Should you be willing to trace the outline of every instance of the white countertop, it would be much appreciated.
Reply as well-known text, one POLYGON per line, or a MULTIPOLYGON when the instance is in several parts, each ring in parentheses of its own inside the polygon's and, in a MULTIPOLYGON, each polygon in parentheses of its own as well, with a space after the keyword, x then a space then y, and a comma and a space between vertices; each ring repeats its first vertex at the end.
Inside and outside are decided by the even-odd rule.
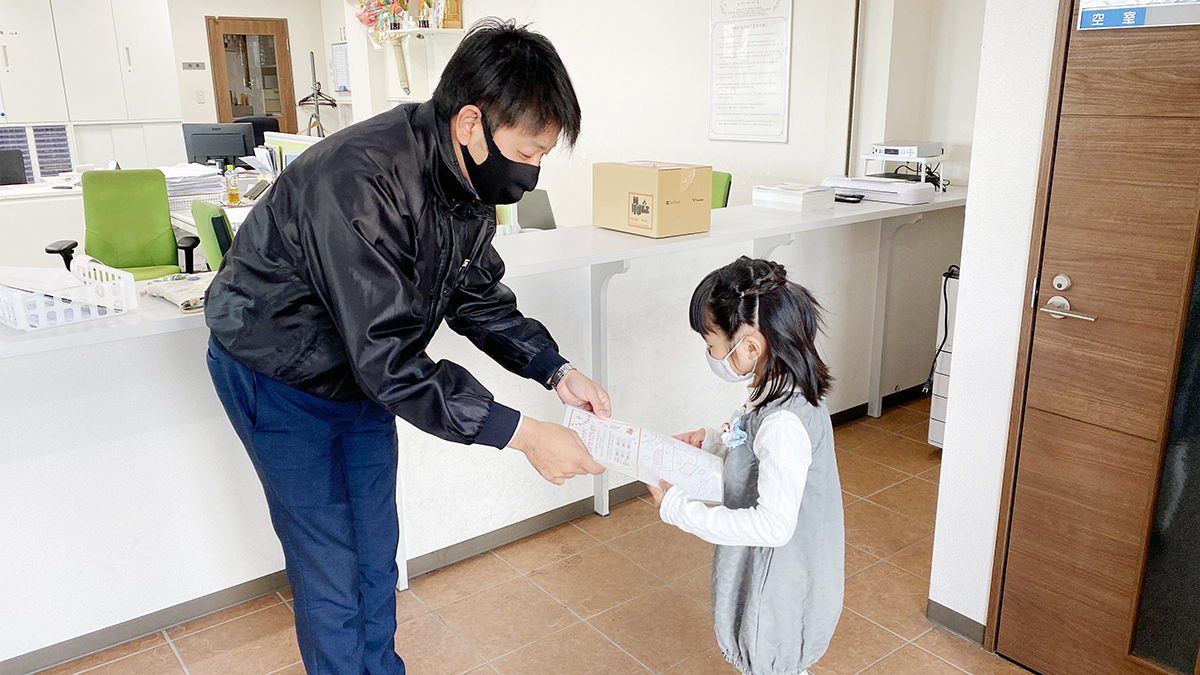
POLYGON ((0 185, 0 201, 27 199, 68 198, 82 199, 82 189, 78 187, 66 186, 52 187, 50 183, 42 182, 43 183, 8 185, 0 185))
MULTIPOLYGON (((740 206, 713 210, 711 232, 666 239, 653 239, 591 227, 570 227, 496 238, 495 247, 506 263, 506 277, 513 278, 610 262, 634 259, 763 238, 964 206, 967 194, 966 188, 952 187, 946 192, 938 194, 932 203, 908 206, 865 201, 859 204, 836 204, 833 209, 805 213, 748 206, 740 206)), ((136 310, 122 316, 27 332, 0 325, 0 358, 4 358, 201 327, 205 326, 203 314, 184 315, 173 305, 159 298, 141 296, 136 310)))
POLYGON ((805 213, 745 205, 713 210, 710 232, 663 239, 654 239, 593 227, 570 227, 547 231, 524 231, 520 235, 495 238, 494 245, 506 263, 506 278, 525 276, 622 260, 626 260, 808 231, 886 218, 897 217, 962 206, 966 204, 967 188, 953 186, 946 192, 937 194, 933 202, 912 206, 863 201, 858 204, 835 203, 834 208, 805 213))

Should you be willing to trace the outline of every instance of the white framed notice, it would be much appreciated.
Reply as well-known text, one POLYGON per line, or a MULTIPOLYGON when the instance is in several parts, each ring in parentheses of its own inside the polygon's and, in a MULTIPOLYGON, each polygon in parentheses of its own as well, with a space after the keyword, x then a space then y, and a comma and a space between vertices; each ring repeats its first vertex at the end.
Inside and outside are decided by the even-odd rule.
POLYGON ((349 92, 350 82, 348 60, 348 44, 344 42, 331 44, 332 63, 333 67, 334 92, 349 92))
POLYGON ((788 142, 788 109, 790 85, 792 0, 710 0, 710 100, 709 139, 772 142, 788 142))

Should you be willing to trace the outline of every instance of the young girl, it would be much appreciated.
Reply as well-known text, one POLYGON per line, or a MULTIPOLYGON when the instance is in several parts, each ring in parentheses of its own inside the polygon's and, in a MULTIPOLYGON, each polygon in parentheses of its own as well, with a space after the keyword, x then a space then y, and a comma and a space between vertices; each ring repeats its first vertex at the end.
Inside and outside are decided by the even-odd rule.
POLYGON ((715 544, 712 572, 713 614, 718 642, 726 659, 746 675, 801 675, 825 653, 841 613, 844 581, 843 508, 830 418, 823 399, 833 381, 814 344, 821 325, 820 307, 806 289, 788 282, 784 268, 774 262, 742 258, 706 276, 692 295, 690 324, 707 342, 707 360, 716 375, 729 382, 751 382, 748 402, 719 433, 703 429, 676 437, 724 457, 724 506, 709 507, 668 484, 650 488, 664 521, 715 544))

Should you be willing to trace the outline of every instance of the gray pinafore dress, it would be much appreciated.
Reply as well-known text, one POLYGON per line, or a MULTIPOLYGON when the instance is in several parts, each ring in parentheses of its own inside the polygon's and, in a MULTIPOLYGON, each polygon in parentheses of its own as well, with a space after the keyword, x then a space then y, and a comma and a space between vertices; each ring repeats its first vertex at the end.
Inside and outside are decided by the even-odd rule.
POLYGON ((775 412, 786 409, 799 417, 811 440, 813 455, 801 501, 795 533, 789 543, 781 547, 715 546, 712 573, 712 591, 716 637, 726 659, 746 675, 799 675, 825 654, 842 611, 844 582, 844 539, 843 506, 830 417, 823 402, 815 408, 797 393, 788 399, 773 402, 749 413, 735 423, 724 465, 724 506, 731 509, 751 508, 757 504, 758 460, 753 451, 754 438, 764 418, 775 412))

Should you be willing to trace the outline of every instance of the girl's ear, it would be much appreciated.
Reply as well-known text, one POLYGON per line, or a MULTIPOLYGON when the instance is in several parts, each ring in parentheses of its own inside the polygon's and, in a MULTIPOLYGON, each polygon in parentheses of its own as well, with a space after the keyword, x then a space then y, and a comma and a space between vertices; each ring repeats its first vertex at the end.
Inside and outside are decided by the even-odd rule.
POLYGON ((757 329, 753 329, 746 337, 744 342, 748 356, 753 360, 759 360, 766 353, 766 340, 762 332, 757 329))

